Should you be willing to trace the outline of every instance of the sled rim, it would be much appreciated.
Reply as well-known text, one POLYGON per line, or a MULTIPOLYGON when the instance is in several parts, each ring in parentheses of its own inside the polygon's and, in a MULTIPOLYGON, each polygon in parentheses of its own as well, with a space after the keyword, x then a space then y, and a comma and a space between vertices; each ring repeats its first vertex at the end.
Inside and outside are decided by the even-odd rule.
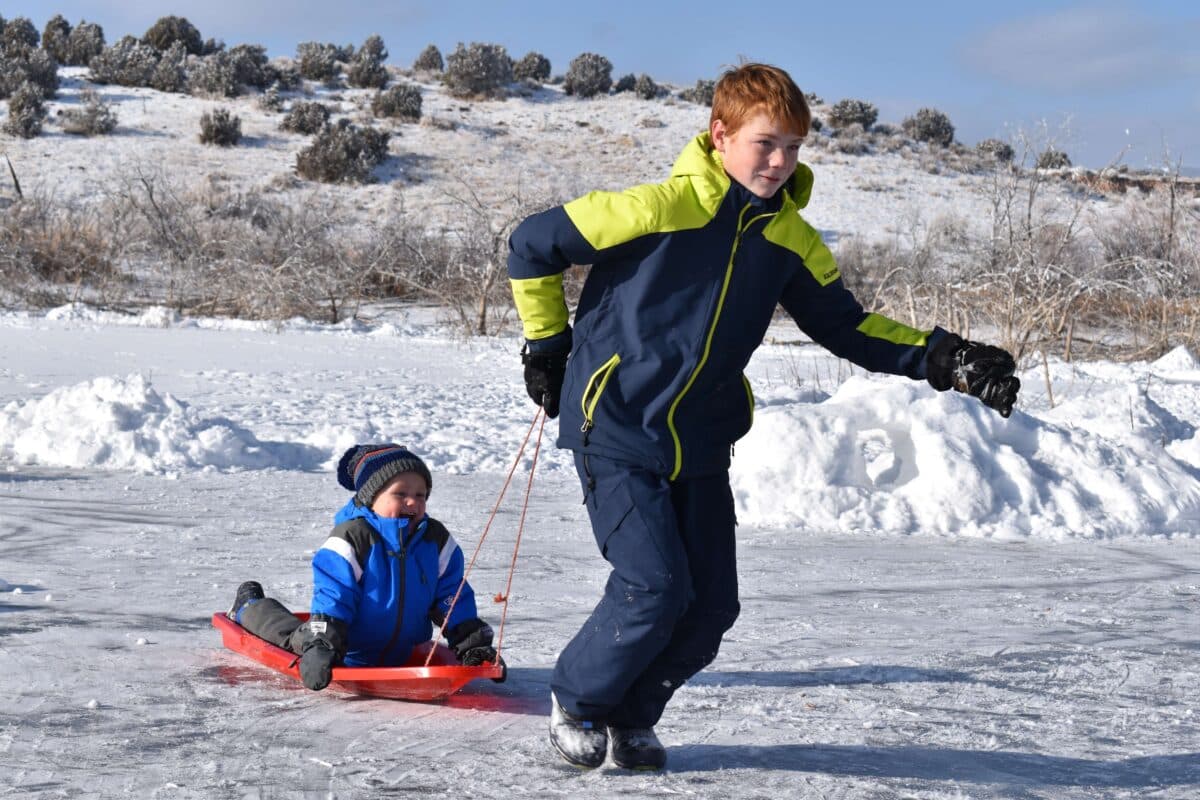
MULTIPOLYGON (((330 687, 351 693, 402 700, 434 700, 448 697, 473 680, 484 678, 494 679, 502 677, 503 669, 500 665, 465 666, 458 664, 453 652, 443 645, 427 642, 415 647, 406 665, 391 667, 333 667, 330 687), (429 666, 423 665, 431 648, 435 650, 429 666)), ((255 636, 221 611, 212 614, 212 625, 221 633, 223 645, 228 649, 246 657, 258 664, 300 681, 297 655, 255 636)), ((301 612, 296 614, 297 619, 306 620, 309 614, 301 612)))

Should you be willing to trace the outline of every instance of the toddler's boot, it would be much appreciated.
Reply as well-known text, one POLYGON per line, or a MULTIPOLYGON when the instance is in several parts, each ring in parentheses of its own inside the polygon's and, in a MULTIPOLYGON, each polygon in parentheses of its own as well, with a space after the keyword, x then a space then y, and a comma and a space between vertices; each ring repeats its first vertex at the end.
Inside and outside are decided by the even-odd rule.
POLYGON ((227 615, 236 622, 241 623, 240 614, 243 608, 250 602, 263 599, 265 596, 264 591, 260 583, 255 581, 245 581, 238 587, 233 605, 227 615))
POLYGON ((565 760, 575 766, 587 769, 593 769, 603 764, 607 755, 608 743, 608 734, 605 724, 579 718, 571 715, 562 708, 552 692, 552 706, 549 729, 549 737, 552 744, 565 760))

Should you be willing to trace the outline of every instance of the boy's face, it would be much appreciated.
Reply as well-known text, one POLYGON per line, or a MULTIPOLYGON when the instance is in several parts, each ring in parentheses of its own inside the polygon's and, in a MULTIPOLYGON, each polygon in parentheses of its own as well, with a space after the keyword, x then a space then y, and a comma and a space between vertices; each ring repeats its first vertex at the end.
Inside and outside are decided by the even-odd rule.
POLYGON ((713 120, 710 131, 714 147, 721 154, 725 172, 760 198, 771 198, 792 175, 797 165, 798 153, 802 138, 782 122, 775 121, 762 111, 747 119, 737 131, 730 131, 721 119, 713 120))
POLYGON ((376 496, 371 505, 372 511, 381 518, 397 518, 408 517, 419 520, 425 516, 427 489, 424 479, 416 472, 403 472, 392 478, 376 496))

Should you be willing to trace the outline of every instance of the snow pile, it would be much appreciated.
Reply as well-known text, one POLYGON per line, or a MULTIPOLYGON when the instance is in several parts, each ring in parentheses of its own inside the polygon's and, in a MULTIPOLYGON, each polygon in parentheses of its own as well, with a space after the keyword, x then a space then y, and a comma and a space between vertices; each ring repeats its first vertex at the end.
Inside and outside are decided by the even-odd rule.
POLYGON ((1136 388, 1107 390, 1108 396, 1091 395, 1035 417, 1018 410, 1007 421, 972 399, 954 393, 934 394, 917 382, 856 377, 847 381, 831 398, 819 403, 792 401, 759 409, 753 430, 737 447, 732 476, 740 522, 758 526, 1019 538, 1031 536, 1061 538, 1183 533, 1193 535, 1200 526, 1200 483, 1196 470, 1176 459, 1167 444, 1195 442, 1195 432, 1136 388))
POLYGON ((9 403, 0 413, 0 455, 17 463, 78 468, 128 469, 146 473, 165 473, 183 469, 260 469, 274 467, 310 468, 326 460, 329 454, 303 445, 260 442, 252 433, 221 417, 207 418, 168 393, 158 394, 142 375, 103 377, 56 389, 40 399, 9 403))

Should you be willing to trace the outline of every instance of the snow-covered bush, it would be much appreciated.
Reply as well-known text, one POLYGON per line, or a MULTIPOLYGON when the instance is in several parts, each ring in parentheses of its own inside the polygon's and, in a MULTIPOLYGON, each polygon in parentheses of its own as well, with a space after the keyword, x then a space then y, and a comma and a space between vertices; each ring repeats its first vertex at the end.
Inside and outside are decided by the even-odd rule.
POLYGON ((976 144, 975 149, 980 155, 988 157, 1002 163, 1010 163, 1013 159, 1015 154, 1014 149, 1008 142, 995 138, 988 138, 976 144))
POLYGON ((68 48, 71 32, 71 24, 60 14, 56 14, 46 23, 41 36, 42 48, 57 62, 66 64, 69 54, 68 48))
POLYGON ((84 21, 71 30, 68 40, 66 56, 61 63, 70 66, 89 66, 91 59, 100 54, 105 48, 105 39, 102 27, 97 24, 84 21))
POLYGON ((150 87, 162 92, 181 93, 188 93, 188 56, 183 42, 175 41, 161 56, 151 75, 149 83, 150 87))
POLYGON ((834 127, 843 128, 856 123, 862 126, 864 130, 869 130, 875 123, 878 117, 878 109, 872 104, 863 100, 851 99, 843 99, 834 104, 828 112, 828 120, 834 127))
POLYGON ((205 51, 205 44, 199 31, 187 18, 170 15, 159 18, 143 35, 141 42, 160 52, 165 52, 176 42, 181 42, 189 55, 202 55, 205 51))
POLYGON ((324 128, 330 117, 330 109, 322 103, 309 101, 299 101, 294 103, 285 115, 280 124, 281 129, 292 132, 309 135, 316 134, 324 128))
POLYGON ((32 22, 27 17, 19 16, 8 21, 0 32, 0 50, 7 55, 16 55, 27 49, 37 48, 40 40, 40 36, 32 22))
POLYGON ((95 83, 142 87, 151 85, 151 79, 158 64, 159 54, 154 48, 140 42, 132 36, 125 36, 111 46, 105 48, 89 61, 89 80, 95 83))
POLYGON ((375 34, 367 38, 347 67, 347 83, 351 86, 361 88, 374 88, 381 89, 388 84, 389 76, 383 63, 388 55, 382 38, 375 34))
POLYGON ((239 44, 227 51, 227 58, 233 69, 233 79, 238 85, 259 88, 264 88, 272 84, 276 78, 275 74, 268 68, 268 60, 265 47, 261 45, 251 44, 239 44))
POLYGON ((219 52, 189 60, 187 70, 187 81, 189 93, 195 95, 222 98, 237 96, 241 91, 241 85, 238 80, 234 61, 228 52, 219 52))
POLYGON ((945 147, 953 143, 955 129, 949 118, 945 113, 933 108, 921 108, 911 117, 905 118, 902 122, 902 128, 907 135, 918 141, 927 142, 945 147))
POLYGON ((569 64, 563 86, 565 93, 585 98, 607 93, 612 85, 612 64, 607 58, 595 53, 585 52, 573 59, 569 64))
POLYGON ((448 56, 443 76, 443 81, 451 95, 462 98, 495 96, 501 94, 504 87, 513 80, 512 62, 503 46, 494 44, 474 42, 466 47, 460 42, 453 53, 448 56))
POLYGON ((658 84, 647 74, 644 73, 638 76, 634 87, 634 91, 638 97, 649 100, 657 98, 662 92, 658 84))
POLYGON ((410 84, 397 84, 387 89, 377 92, 372 100, 372 113, 377 117, 386 117, 395 118, 408 122, 417 122, 421 119, 422 97, 420 91, 417 87, 410 84))
POLYGON ((59 86, 58 65, 50 54, 43 50, 26 48, 9 55, 0 54, 0 98, 8 97, 24 84, 29 83, 35 86, 41 91, 43 98, 54 98, 59 86))
POLYGON ((1052 147, 1048 147, 1037 156, 1036 163, 1036 168, 1041 169, 1061 169, 1070 167, 1072 163, 1068 155, 1064 152, 1052 147))
POLYGON ((341 52, 337 46, 331 44, 308 41, 301 43, 297 46, 296 64, 302 77, 309 80, 330 84, 336 81, 340 73, 338 58, 341 52))
POLYGON ((544 84, 549 78, 551 73, 551 63, 542 53, 531 51, 514 63, 512 71, 513 79, 520 81, 531 81, 544 84))
POLYGON ((217 108, 210 113, 205 111, 201 116, 199 141, 204 144, 210 144, 225 147, 237 145, 241 138, 241 120, 227 109, 223 108, 217 108))
POLYGON ((370 128, 360 128, 343 119, 336 124, 324 127, 314 138, 311 144, 297 155, 296 172, 306 179, 329 183, 351 182, 366 183, 372 181, 371 170, 386 158, 390 134, 370 128))
POLYGON ((715 91, 715 81, 711 80, 699 79, 693 88, 681 91, 679 95, 681 99, 698 104, 711 107, 715 91))
POLYGON ((41 89, 30 83, 25 83, 16 89, 8 98, 8 114, 3 125, 4 133, 23 138, 34 138, 42 131, 42 121, 45 115, 45 109, 41 89))
POLYGON ((111 133, 116 128, 117 118, 110 105, 93 89, 84 89, 79 92, 80 106, 66 110, 62 115, 60 124, 64 132, 78 135, 93 136, 111 133))
POLYGON ((257 101, 257 105, 261 110, 269 112, 279 112, 283 110, 284 104, 284 100, 280 92, 280 88, 278 83, 274 83, 267 87, 257 101))
POLYGON ((612 87, 611 92, 615 94, 630 92, 634 91, 637 81, 637 77, 632 73, 627 73, 615 81, 612 87))
POLYGON ((443 71, 444 67, 444 63, 442 55, 439 49, 434 44, 430 44, 416 57, 411 68, 415 71, 435 72, 439 73, 443 71))

